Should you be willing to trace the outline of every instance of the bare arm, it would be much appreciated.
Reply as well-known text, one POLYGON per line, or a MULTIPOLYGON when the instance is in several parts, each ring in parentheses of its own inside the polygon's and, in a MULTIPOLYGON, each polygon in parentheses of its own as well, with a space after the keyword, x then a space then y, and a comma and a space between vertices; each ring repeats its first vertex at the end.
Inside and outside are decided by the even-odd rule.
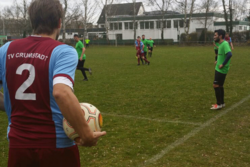
POLYGON ((82 53, 80 59, 81 61, 83 57, 83 56, 85 53, 86 49, 84 48, 82 49, 82 53))
POLYGON ((232 42, 230 43, 232 50, 234 50, 234 47, 232 42))
POLYGON ((92 132, 84 118, 84 114, 79 104, 78 100, 72 91, 71 88, 63 84, 56 84, 53 88, 53 95, 63 115, 70 123, 78 134, 79 134, 81 141, 77 144, 84 146, 93 146, 97 144, 98 138, 106 134, 106 132, 92 132))
POLYGON ((4 96, 2 92, 0 92, 0 109, 1 111, 5 111, 4 102, 4 96))

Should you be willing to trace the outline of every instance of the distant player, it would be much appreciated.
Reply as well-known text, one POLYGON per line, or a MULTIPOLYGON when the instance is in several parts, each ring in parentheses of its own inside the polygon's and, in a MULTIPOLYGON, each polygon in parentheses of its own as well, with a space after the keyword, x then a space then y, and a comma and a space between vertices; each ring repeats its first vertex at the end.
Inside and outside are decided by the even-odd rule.
POLYGON ((140 58, 142 58, 149 66, 150 62, 145 58, 144 53, 144 46, 142 42, 141 43, 141 39, 140 36, 138 36, 136 41, 135 42, 135 47, 137 52, 136 53, 138 60, 138 65, 140 65, 140 58))
POLYGON ((151 37, 148 41, 149 48, 148 49, 148 53, 149 57, 152 57, 153 50, 154 46, 155 48, 156 46, 153 40, 152 39, 151 37))
POLYGON ((225 37, 225 39, 229 44, 232 50, 234 50, 234 48, 231 37, 230 37, 228 32, 226 32, 225 37))
POLYGON ((215 54, 215 64, 217 64, 218 52, 219 46, 219 42, 217 42, 213 41, 214 48, 215 54))
POLYGON ((144 55, 147 60, 147 56, 149 44, 147 39, 145 39, 145 35, 142 35, 142 40, 141 40, 144 45, 144 55))
POLYGON ((220 29, 218 30, 216 30, 214 34, 214 41, 219 43, 218 56, 216 65, 215 70, 215 77, 213 86, 214 88, 217 101, 217 103, 213 105, 212 105, 211 109, 213 110, 217 110, 222 108, 225 107, 224 96, 224 87, 223 87, 226 77, 227 74, 229 70, 230 66, 231 57, 232 57, 231 49, 228 42, 224 40, 225 36, 225 31, 220 29))
POLYGON ((88 38, 85 40, 86 46, 87 49, 89 46, 90 40, 88 38))
POLYGON ((4 106, 1 93, 0 98, 0 109, 6 111, 9 123, 7 133, 9 144, 8 167, 80 167, 80 161, 78 148, 73 141, 68 138, 65 133, 62 124, 64 116, 80 136, 80 139, 76 145, 83 146, 95 146, 99 137, 105 135, 107 132, 92 132, 86 121, 78 100, 73 92, 74 78, 78 58, 77 53, 73 47, 64 44, 56 41, 59 35, 61 27, 61 22, 63 15, 63 10, 62 6, 58 0, 33 0, 28 11, 34 35, 26 38, 7 43, 0 50, 0 82, 4 89, 4 106))
POLYGON ((78 61, 77 70, 81 70, 82 74, 84 78, 83 81, 88 81, 87 75, 86 75, 85 71, 87 71, 91 74, 92 74, 92 70, 89 68, 84 68, 84 64, 86 59, 86 55, 85 53, 86 49, 85 49, 83 44, 79 38, 77 34, 74 35, 74 40, 77 42, 75 47, 77 51, 78 55, 78 61))

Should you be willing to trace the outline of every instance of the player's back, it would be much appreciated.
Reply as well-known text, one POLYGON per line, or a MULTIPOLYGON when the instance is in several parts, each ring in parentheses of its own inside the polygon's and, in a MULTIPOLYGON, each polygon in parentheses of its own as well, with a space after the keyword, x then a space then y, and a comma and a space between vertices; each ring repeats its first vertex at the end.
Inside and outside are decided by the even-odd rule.
MULTIPOLYGON (((50 38, 34 37, 29 37, 24 39, 18 40, 6 45, 3 49, 7 52, 0 58, 1 62, 1 79, 3 83, 4 90, 5 104, 6 111, 9 119, 8 136, 10 143, 10 147, 15 148, 54 148, 72 146, 73 144, 66 136, 62 129, 62 116, 53 96, 53 79, 56 75, 55 69, 56 67, 56 56, 56 52, 64 47, 69 47, 50 38)), ((60 61, 64 61, 62 57, 60 61)))

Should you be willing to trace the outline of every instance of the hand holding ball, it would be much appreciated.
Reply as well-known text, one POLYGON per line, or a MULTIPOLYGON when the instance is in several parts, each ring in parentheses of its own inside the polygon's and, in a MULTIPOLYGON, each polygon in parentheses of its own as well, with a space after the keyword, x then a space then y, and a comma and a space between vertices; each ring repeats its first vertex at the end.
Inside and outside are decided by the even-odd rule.
MULTIPOLYGON (((85 119, 87 122, 90 128, 93 132, 100 132, 103 125, 103 118, 99 110, 94 106, 90 104, 86 103, 80 103, 80 105, 85 115, 85 119)), ((75 140, 77 144, 78 143, 80 142, 80 138, 78 138, 79 136, 67 120, 64 117, 63 122, 63 128, 67 136, 72 140, 75 140)))

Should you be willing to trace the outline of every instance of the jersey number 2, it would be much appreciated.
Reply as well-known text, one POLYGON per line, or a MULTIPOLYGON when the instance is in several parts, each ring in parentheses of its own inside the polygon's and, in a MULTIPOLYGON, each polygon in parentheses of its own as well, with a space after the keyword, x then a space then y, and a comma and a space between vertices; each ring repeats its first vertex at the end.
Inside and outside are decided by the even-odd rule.
POLYGON ((19 66, 16 72, 17 75, 22 75, 22 73, 24 70, 28 70, 29 72, 29 76, 27 80, 20 86, 16 92, 15 97, 15 99, 20 100, 36 100, 36 94, 34 93, 24 93, 24 91, 28 89, 33 83, 35 79, 35 67, 33 65, 29 64, 23 64, 19 66))

